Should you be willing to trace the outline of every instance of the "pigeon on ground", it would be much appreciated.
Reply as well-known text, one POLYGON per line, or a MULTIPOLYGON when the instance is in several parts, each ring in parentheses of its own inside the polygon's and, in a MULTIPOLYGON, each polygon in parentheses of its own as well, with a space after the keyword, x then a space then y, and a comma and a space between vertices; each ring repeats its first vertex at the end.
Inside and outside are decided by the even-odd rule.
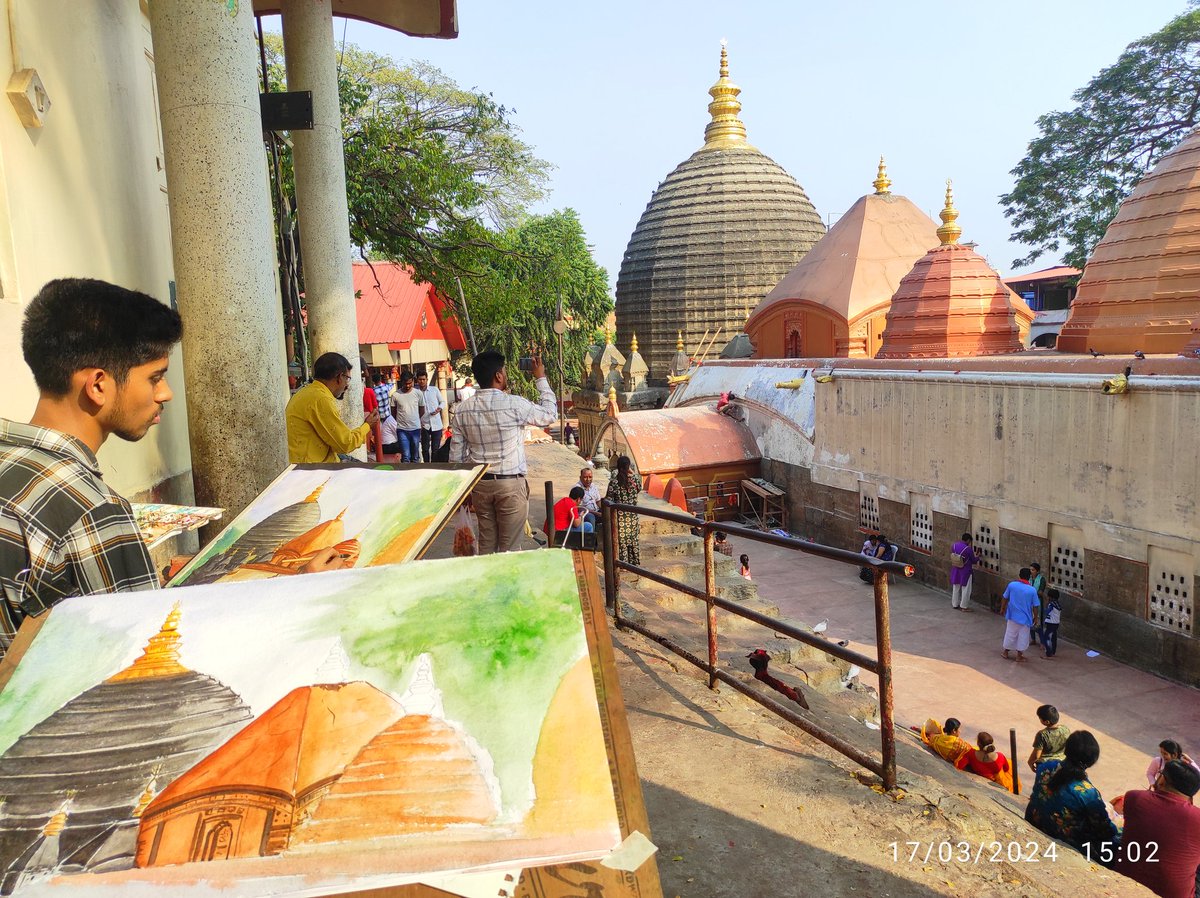
POLYGON ((1136 350, 1133 355, 1135 359, 1144 360, 1146 357, 1144 353, 1140 350, 1136 350))
POLYGON ((1088 350, 1091 354, 1093 358, 1101 357, 1104 354, 1099 352, 1093 348, 1089 348, 1088 350))
POLYGON ((828 624, 828 619, 824 619, 819 623, 811 628, 811 631, 816 634, 823 634, 827 630, 828 624))

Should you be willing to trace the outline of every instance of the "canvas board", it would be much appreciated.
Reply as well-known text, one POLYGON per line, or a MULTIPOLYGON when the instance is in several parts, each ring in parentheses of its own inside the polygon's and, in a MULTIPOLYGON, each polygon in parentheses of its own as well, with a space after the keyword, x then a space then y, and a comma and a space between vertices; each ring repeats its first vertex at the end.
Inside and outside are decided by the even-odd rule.
POLYGON ((607 854, 622 838, 595 676, 582 619, 577 568, 568 552, 530 552, 333 572, 320 575, 66 600, 44 619, 0 696, 0 864, 5 892, 33 895, 79 891, 92 895, 320 895, 434 880, 453 874, 587 861, 607 854))
POLYGON ((486 469, 484 465, 339 465, 291 465, 170 580, 170 586, 269 579, 298 573, 316 551, 332 547, 343 553, 352 567, 364 567, 405 562, 420 557, 486 469))

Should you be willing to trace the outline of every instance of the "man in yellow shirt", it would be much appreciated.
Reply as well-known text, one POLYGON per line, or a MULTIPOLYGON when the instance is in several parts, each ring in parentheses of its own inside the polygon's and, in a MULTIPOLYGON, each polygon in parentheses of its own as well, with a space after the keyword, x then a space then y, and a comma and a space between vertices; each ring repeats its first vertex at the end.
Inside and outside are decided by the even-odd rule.
POLYGON ((314 380, 293 395, 286 408, 286 422, 289 462, 294 464, 337 463, 339 454, 348 453, 362 446, 372 426, 379 418, 378 409, 369 413, 360 427, 351 429, 342 421, 337 403, 344 395, 350 383, 352 367, 348 359, 339 353, 329 352, 317 358, 313 368, 314 380))

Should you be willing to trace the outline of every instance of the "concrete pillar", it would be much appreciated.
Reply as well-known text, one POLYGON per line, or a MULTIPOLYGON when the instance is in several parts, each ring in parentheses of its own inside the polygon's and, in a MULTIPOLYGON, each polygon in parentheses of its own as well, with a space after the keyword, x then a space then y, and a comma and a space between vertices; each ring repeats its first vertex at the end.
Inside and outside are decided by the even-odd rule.
POLYGON ((282 312, 277 296, 275 255, 270 200, 259 108, 252 4, 242 2, 231 15, 226 3, 197 3, 193 0, 155 0, 149 6, 160 103, 178 305, 184 324, 182 343, 193 473, 197 503, 228 508, 230 519, 274 479, 287 464, 284 412, 287 398, 282 312))
POLYGON ((312 357, 335 350, 353 362, 352 382, 340 407, 347 424, 354 427, 363 421, 361 376, 358 361, 358 339, 352 273, 343 140, 337 82, 337 59, 334 41, 331 0, 287 0, 281 5, 288 91, 312 91, 314 129, 291 132, 304 282, 312 357))

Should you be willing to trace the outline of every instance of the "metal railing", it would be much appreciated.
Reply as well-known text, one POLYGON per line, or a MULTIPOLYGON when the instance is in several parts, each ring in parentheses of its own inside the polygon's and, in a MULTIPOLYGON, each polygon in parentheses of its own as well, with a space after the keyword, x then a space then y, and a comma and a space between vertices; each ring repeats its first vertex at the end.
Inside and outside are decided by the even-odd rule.
POLYGON ((882 561, 857 553, 724 523, 707 522, 689 515, 614 502, 606 498, 602 500, 603 552, 606 600, 618 628, 628 628, 651 639, 708 673, 710 689, 716 690, 718 682, 726 684, 881 777, 885 789, 892 790, 896 785, 896 766, 889 605, 887 573, 894 573, 907 578, 914 575, 912 566, 893 561, 882 561), (718 530, 739 538, 764 543, 874 570, 874 600, 876 643, 875 659, 814 634, 716 595, 714 548, 714 533, 718 530), (830 731, 753 688, 719 667, 716 612, 717 608, 763 626, 875 674, 878 678, 881 751, 880 760, 830 731), (703 531, 705 589, 700 589, 619 559, 617 521, 620 511, 672 522, 703 531), (621 615, 619 577, 623 570, 676 590, 705 603, 708 657, 704 660, 663 635, 621 615))

